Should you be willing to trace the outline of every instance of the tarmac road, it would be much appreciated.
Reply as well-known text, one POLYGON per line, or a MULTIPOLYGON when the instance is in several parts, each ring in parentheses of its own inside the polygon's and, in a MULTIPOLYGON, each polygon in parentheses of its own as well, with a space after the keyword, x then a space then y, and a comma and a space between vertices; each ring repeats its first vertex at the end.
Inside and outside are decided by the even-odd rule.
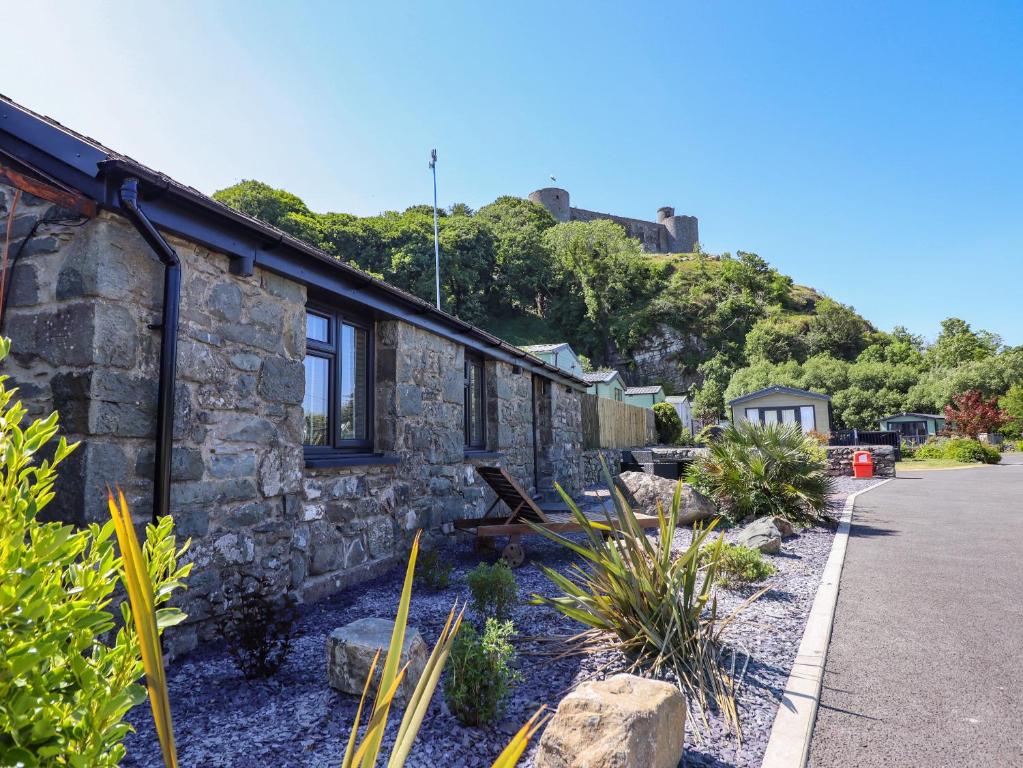
POLYGON ((1023 767, 1023 455, 1004 456, 1002 466, 910 473, 862 496, 857 502, 840 589, 809 765, 815 768, 932 768, 972 766, 1023 767))

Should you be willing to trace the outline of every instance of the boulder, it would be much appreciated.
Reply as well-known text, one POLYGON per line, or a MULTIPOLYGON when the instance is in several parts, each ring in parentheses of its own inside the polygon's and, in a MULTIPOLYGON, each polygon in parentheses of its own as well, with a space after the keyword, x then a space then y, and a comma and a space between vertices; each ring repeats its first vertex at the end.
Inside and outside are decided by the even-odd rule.
MULTIPOLYGON (((656 514, 658 499, 666 513, 670 508, 678 482, 642 472, 622 472, 615 479, 615 484, 635 512, 650 515, 656 514)), ((683 484, 683 488, 678 523, 683 526, 716 517, 718 512, 713 502, 687 484, 683 484)))
MULTIPOLYGON (((376 691, 395 623, 389 619, 365 618, 333 630, 327 638, 327 670, 328 684, 333 688, 360 696, 377 650, 381 653, 370 689, 371 694, 376 691)), ((425 668, 429 653, 421 634, 413 627, 407 626, 399 667, 409 663, 406 675, 396 692, 394 702, 400 706, 407 704, 416 685, 425 668)))
POLYGON ((606 680, 583 683, 562 700, 540 740, 535 760, 535 768, 677 768, 683 754, 686 710, 685 699, 677 688, 671 684, 626 674, 618 674, 606 680))
POLYGON ((755 520, 742 528, 737 533, 737 543, 748 548, 757 549, 766 554, 777 554, 781 549, 783 534, 776 524, 773 518, 765 517, 755 520))
POLYGON ((796 531, 792 523, 784 517, 776 516, 772 518, 772 520, 775 526, 779 531, 784 539, 794 536, 796 531))

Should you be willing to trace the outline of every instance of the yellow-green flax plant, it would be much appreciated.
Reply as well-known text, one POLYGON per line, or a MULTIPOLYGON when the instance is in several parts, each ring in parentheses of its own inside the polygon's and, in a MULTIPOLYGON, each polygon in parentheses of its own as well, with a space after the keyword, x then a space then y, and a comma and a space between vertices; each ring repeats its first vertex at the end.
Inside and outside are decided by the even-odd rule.
MULTIPOLYGON (((698 705, 704 727, 708 725, 706 710, 716 709, 738 738, 740 732, 733 680, 721 662, 721 631, 756 595, 729 616, 719 619, 714 587, 724 538, 706 542, 718 521, 694 529, 690 545, 680 552, 672 552, 672 538, 680 514, 682 485, 679 481, 667 513, 659 503, 657 536, 648 536, 618 489, 612 493, 612 511, 605 510, 605 522, 591 521, 559 486, 560 492, 586 537, 582 542, 534 525, 536 532, 578 554, 585 564, 573 564, 567 575, 544 566, 544 572, 562 594, 553 598, 534 594, 534 602, 551 607, 590 628, 572 639, 580 648, 597 642, 615 647, 632 660, 631 670, 646 670, 657 676, 669 671, 690 702, 698 705)), ((605 468, 608 487, 615 488, 605 468)))

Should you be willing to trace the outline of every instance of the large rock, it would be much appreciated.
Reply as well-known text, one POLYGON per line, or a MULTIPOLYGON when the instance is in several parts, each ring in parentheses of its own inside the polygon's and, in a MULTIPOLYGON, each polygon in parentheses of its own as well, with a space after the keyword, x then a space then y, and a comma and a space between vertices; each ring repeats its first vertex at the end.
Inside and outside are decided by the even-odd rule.
MULTIPOLYGON (((667 514, 673 501, 677 481, 641 472, 622 472, 615 479, 615 483, 635 512, 656 515, 658 499, 667 514)), ((678 521, 680 525, 688 525, 717 516, 718 512, 713 502, 687 484, 683 484, 681 506, 678 521)))
POLYGON ((536 768, 677 768, 683 753, 686 708, 684 696, 671 684, 620 673, 606 680, 583 683, 561 701, 555 714, 540 740, 535 761, 536 768))
POLYGON ((780 529, 773 518, 764 517, 753 521, 737 532, 737 543, 751 549, 757 549, 766 554, 774 554, 780 551, 784 532, 780 529))
MULTIPOLYGON (((375 655, 381 653, 370 689, 371 694, 376 691, 394 626, 392 619, 365 618, 333 630, 327 640, 327 673, 329 686, 345 692, 361 695, 375 655)), ((409 662, 405 678, 397 689, 394 701, 402 707, 407 703, 426 665, 428 657, 427 647, 421 635, 414 627, 407 626, 399 668, 409 662)))

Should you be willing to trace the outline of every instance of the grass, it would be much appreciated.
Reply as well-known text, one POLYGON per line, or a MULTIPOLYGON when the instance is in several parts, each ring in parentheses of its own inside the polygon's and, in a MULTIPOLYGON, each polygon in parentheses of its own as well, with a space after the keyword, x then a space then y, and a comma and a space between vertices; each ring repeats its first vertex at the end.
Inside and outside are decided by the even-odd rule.
POLYGON ((965 468, 991 466, 991 465, 969 462, 961 462, 949 459, 928 459, 907 459, 896 463, 896 472, 938 469, 946 469, 965 468))

